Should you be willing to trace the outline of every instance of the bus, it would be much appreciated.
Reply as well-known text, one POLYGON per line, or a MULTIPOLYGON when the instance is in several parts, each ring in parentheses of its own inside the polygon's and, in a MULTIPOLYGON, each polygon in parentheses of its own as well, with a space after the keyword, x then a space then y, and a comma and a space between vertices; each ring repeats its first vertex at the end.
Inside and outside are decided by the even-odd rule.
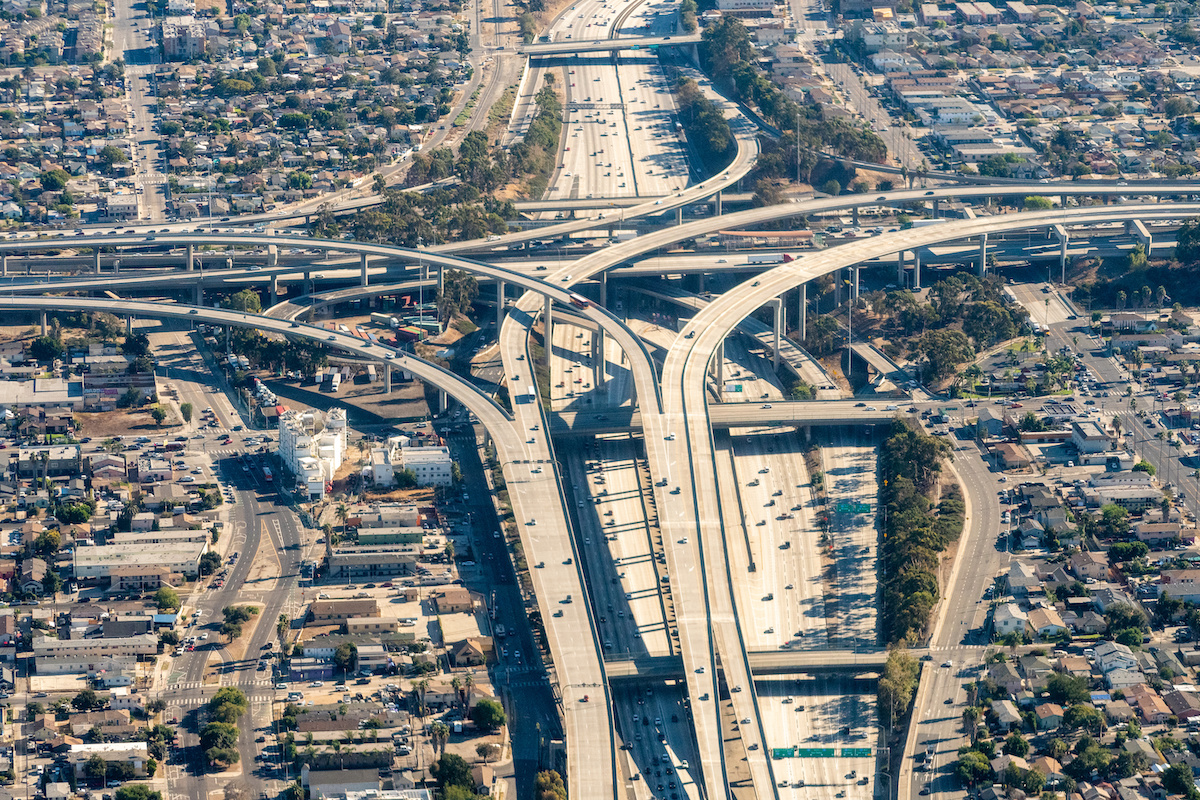
POLYGON ((591 306, 591 302, 586 298, 576 293, 570 293, 569 298, 572 304, 580 308, 587 308, 591 306))
POLYGON ((531 403, 535 402, 537 394, 536 393, 536 389, 534 385, 529 385, 526 392, 527 398, 527 402, 531 403))

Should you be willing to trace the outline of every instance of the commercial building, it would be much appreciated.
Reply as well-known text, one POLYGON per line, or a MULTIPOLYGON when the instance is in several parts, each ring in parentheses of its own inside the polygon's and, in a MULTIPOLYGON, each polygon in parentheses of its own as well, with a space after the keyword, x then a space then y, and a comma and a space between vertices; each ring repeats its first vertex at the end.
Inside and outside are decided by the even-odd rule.
POLYGON ((415 473, 418 484, 422 486, 448 486, 452 484, 452 476, 453 460, 447 447, 411 447, 401 448, 400 452, 403 469, 410 470, 415 473))
POLYGON ((335 408, 325 413, 315 410, 285 412, 279 421, 279 453, 285 469, 294 477, 297 489, 313 499, 323 497, 328 489, 333 477, 345 458, 347 429, 345 410, 335 408))
POLYGON ((342 547, 333 553, 329 565, 329 576, 331 580, 342 580, 350 582, 372 580, 379 578, 385 579, 397 576, 410 575, 416 573, 416 564, 422 548, 415 546, 399 546, 397 547, 342 547))
POLYGON ((204 25, 192 17, 179 17, 165 19, 162 25, 162 36, 165 55, 170 60, 188 60, 196 58, 203 54, 206 46, 207 38, 204 25))
POLYGON ((1113 437, 1095 421, 1089 420, 1078 420, 1072 422, 1072 442, 1079 453, 1096 453, 1105 452, 1112 449, 1114 442, 1113 437))
POLYGON ((23 478, 40 477, 44 475, 51 477, 76 476, 82 474, 82 463, 80 447, 76 445, 59 445, 61 446, 21 447, 18 456, 18 475, 23 478))
POLYGON ((68 762, 74 767, 75 777, 81 780, 85 778, 84 766, 88 760, 94 756, 101 756, 108 764, 122 764, 131 768, 134 774, 140 777, 146 774, 146 762, 149 757, 147 742, 110 742, 106 743, 88 743, 70 744, 67 756, 68 762))
POLYGON ((374 599, 339 599, 337 600, 316 600, 310 607, 310 615, 315 622, 343 621, 351 618, 374 617, 380 617, 380 612, 378 604, 374 599))
MULTIPOLYGON (((124 544, 87 547, 76 547, 74 555, 74 573, 77 580, 102 580, 114 578, 113 570, 135 567, 150 575, 149 569, 164 569, 173 574, 193 576, 198 573, 200 556, 207 550, 207 543, 185 542, 154 544, 124 544)), ((124 580, 132 580, 130 572, 122 572, 118 575, 124 580)))
POLYGON ((35 407, 80 410, 84 407, 84 383, 79 380, 65 380, 61 378, 36 378, 32 380, 8 380, 0 382, 0 405, 9 408, 35 407))

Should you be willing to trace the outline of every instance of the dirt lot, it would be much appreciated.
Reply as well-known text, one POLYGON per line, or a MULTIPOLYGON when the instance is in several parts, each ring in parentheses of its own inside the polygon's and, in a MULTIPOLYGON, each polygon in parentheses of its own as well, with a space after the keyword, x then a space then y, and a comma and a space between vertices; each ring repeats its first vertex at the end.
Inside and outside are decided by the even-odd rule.
POLYGON ((161 426, 156 425, 149 411, 149 405, 141 409, 121 409, 108 412, 78 412, 74 416, 80 427, 79 434, 96 439, 103 439, 121 435, 150 436, 173 435, 180 426, 179 421, 173 414, 167 418, 161 426))

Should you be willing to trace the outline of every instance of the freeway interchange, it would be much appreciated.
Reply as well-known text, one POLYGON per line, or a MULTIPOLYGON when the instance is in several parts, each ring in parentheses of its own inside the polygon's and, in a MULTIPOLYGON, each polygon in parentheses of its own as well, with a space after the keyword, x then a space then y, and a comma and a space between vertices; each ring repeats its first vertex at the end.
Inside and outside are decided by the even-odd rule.
MULTIPOLYGON (((1200 183, 1014 183, 894 190, 875 197, 823 197, 665 227, 544 270, 487 259, 534 240, 614 227, 600 215, 560 221, 562 214, 541 212, 553 224, 489 239, 411 251, 389 245, 236 230, 244 221, 231 220, 224 230, 89 231, 79 235, 0 239, 6 278, 9 255, 65 246, 173 252, 219 244, 358 256, 360 284, 321 301, 344 302, 440 281, 441 270, 457 269, 522 288, 524 294, 502 315, 498 339, 504 379, 513 397, 537 383, 540 369, 549 383, 549 407, 534 396, 505 408, 469 380, 409 353, 295 321, 303 306, 259 316, 203 306, 203 276, 183 268, 169 274, 200 289, 195 305, 120 298, 118 294, 154 288, 163 276, 129 272, 12 283, 0 309, 52 312, 84 310, 254 328, 279 336, 315 340, 382 367, 406 369, 472 410, 496 447, 545 628, 566 742, 566 774, 571 797, 869 797, 909 793, 917 780, 903 772, 883 787, 872 693, 859 670, 876 670, 876 539, 871 513, 860 510, 875 502, 873 425, 885 424, 902 409, 865 408, 851 400, 788 403, 782 385, 755 348, 733 332, 756 311, 792 289, 831 274, 949 242, 1112 222, 1169 223, 1200 213, 1200 204, 1087 206, 947 222, 845 243, 791 262, 758 267, 758 275, 696 308, 678 331, 624 315, 607 299, 607 275, 688 237, 867 205, 902 208, 906 204, 1042 194, 1051 196, 1200 196, 1200 183), (812 428, 831 426, 817 466, 846 504, 824 549, 814 535, 818 513, 811 465, 797 455, 812 428), (715 403, 710 371, 746 370, 744 383, 760 403, 715 403), (371 261, 438 269, 438 279, 371 285, 371 261), (600 301, 579 302, 580 285, 599 280, 600 301), (772 748, 802 747, 812 758, 772 758, 772 748), (108 299, 37 294, 112 291, 108 299)), ((617 223, 672 213, 732 187, 754 167, 757 130, 702 79, 700 89, 721 103, 735 133, 737 153, 729 167, 710 177, 693 173, 666 78, 645 47, 691 45, 667 3, 579 0, 564 10, 548 29, 550 41, 527 46, 531 76, 556 74, 566 88, 566 117, 549 199, 650 199, 617 210, 617 223)), ((931 650, 959 653, 973 598, 991 565, 982 550, 993 538, 996 502, 987 468, 961 445, 958 472, 978 518, 961 542, 972 558, 958 562, 939 613, 931 650)), ((293 604, 298 524, 239 485, 242 562, 198 603, 202 614, 215 615, 239 593, 254 555, 261 549, 280 553, 280 576, 262 617, 270 621, 293 604)), ((182 677, 165 699, 181 718, 204 701, 200 683, 206 659, 186 655, 175 664, 182 677)), ((207 271, 208 280, 290 281, 326 267, 290 265, 207 271)), ((175 791, 195 798, 211 790, 202 776, 178 774, 175 791)), ((954 680, 936 672, 926 694, 941 696, 954 680)), ((243 761, 250 764, 258 753, 243 736, 243 761)), ((260 625, 249 646, 261 645, 271 633, 260 625)))

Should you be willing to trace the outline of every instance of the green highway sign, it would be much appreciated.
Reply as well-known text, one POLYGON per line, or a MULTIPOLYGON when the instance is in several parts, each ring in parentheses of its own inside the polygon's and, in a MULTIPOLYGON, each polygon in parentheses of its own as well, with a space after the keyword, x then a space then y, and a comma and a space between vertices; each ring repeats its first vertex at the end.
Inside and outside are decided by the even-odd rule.
POLYGON ((841 757, 847 758, 850 757, 869 757, 873 754, 870 748, 843 748, 841 751, 841 757))
POLYGON ((794 748, 774 748, 772 751, 772 758, 776 760, 794 757, 794 748))
POLYGON ((796 752, 797 756, 801 758, 812 758, 835 757, 837 752, 835 748, 798 748, 796 752))

